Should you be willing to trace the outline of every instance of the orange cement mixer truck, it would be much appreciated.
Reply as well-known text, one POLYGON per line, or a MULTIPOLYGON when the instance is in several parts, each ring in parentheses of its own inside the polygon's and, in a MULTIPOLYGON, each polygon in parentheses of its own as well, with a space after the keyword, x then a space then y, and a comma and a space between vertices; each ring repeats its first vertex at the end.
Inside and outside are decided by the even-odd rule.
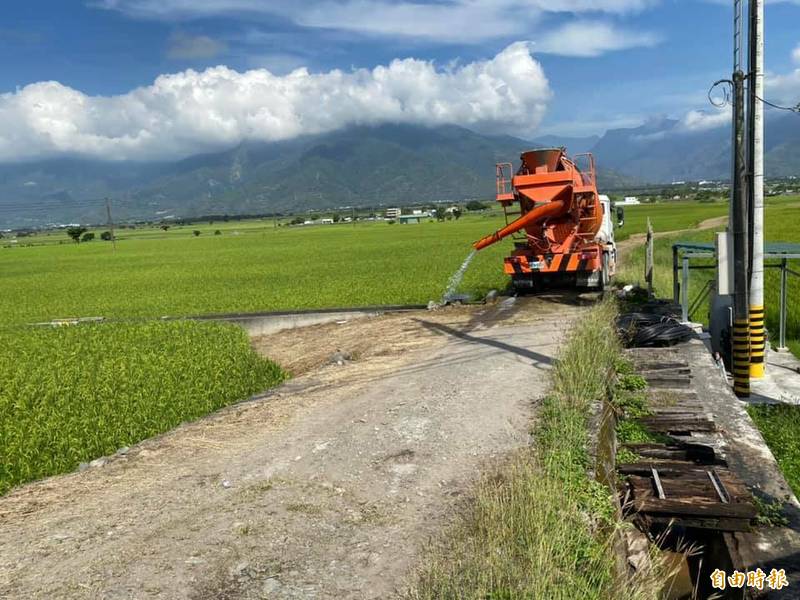
MULTIPOLYGON (((616 251, 610 201, 607 196, 597 194, 594 158, 591 154, 576 155, 574 159, 567 156, 564 147, 525 151, 521 156, 521 165, 515 174, 511 163, 496 164, 497 201, 504 208, 507 226, 474 243, 474 249, 479 250, 510 236, 514 239, 514 251, 504 259, 504 270, 511 278, 515 288, 542 289, 553 286, 563 286, 602 289, 607 286, 616 269, 616 251)), ((620 208, 617 216, 621 226, 622 214, 620 208)))

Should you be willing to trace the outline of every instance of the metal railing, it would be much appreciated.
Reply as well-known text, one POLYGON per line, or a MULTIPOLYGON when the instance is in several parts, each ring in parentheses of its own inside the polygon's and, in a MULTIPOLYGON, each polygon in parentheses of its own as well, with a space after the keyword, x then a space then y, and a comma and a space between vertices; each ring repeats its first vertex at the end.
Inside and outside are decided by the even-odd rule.
MULTIPOLYGON (((715 253, 706 251, 696 251, 681 253, 679 245, 673 245, 673 302, 681 306, 682 321, 687 322, 715 287, 714 279, 708 280, 693 301, 689 300, 689 279, 691 270, 716 270, 716 265, 704 265, 690 264, 693 259, 715 259, 715 253)), ((792 259, 800 259, 800 254, 791 252, 765 252, 765 259, 781 259, 778 263, 765 263, 764 268, 780 269, 780 276, 778 350, 787 350, 786 337, 788 313, 788 275, 800 278, 800 273, 790 268, 788 261, 792 259)))

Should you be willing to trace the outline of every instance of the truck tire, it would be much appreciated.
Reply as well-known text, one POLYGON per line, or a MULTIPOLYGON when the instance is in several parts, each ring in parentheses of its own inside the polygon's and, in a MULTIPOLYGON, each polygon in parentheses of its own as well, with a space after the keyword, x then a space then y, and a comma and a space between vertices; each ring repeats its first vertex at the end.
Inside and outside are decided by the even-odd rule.
POLYGON ((602 266, 600 280, 600 290, 604 291, 610 288, 610 270, 609 263, 610 261, 608 252, 604 252, 602 256, 602 266))

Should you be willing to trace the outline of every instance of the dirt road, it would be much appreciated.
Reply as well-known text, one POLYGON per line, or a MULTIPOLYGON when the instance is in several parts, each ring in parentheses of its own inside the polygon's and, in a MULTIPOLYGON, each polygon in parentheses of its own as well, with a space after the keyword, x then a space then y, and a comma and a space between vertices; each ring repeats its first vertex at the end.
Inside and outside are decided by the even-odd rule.
POLYGON ((547 386, 546 372, 570 323, 584 309, 555 298, 529 298, 512 305, 388 316, 286 332, 255 341, 259 349, 287 364, 297 377, 273 392, 141 444, 100 467, 25 486, 0 499, 0 598, 162 598, 166 599, 339 598, 387 598, 408 584, 424 542, 443 528, 483 467, 528 442, 528 429, 536 401, 547 386))

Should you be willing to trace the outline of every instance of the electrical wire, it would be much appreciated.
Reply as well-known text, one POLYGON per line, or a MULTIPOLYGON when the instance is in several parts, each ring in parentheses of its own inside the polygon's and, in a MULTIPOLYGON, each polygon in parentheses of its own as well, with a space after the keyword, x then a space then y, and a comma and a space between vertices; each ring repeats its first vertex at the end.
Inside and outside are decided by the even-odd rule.
POLYGON ((708 91, 708 98, 710 103, 717 108, 721 108, 725 106, 731 105, 731 100, 733 85, 733 81, 726 79, 721 79, 712 84, 708 91), (727 86, 722 88, 723 98, 721 102, 716 102, 712 97, 712 93, 716 87, 723 85, 724 83, 727 86))
MULTIPOLYGON (((721 108, 732 104, 731 97, 732 99, 733 82, 729 79, 721 79, 714 82, 708 90, 708 99, 711 105, 717 108, 721 108), (721 100, 715 100, 712 96, 714 89, 723 85, 722 90, 723 95, 721 100)), ((791 112, 796 114, 800 114, 800 102, 793 106, 783 106, 772 102, 755 95, 758 101, 775 109, 791 112)))
POLYGON ((757 96, 755 98, 764 104, 776 109, 781 110, 792 112, 800 115, 800 102, 796 105, 791 107, 778 105, 757 96))

